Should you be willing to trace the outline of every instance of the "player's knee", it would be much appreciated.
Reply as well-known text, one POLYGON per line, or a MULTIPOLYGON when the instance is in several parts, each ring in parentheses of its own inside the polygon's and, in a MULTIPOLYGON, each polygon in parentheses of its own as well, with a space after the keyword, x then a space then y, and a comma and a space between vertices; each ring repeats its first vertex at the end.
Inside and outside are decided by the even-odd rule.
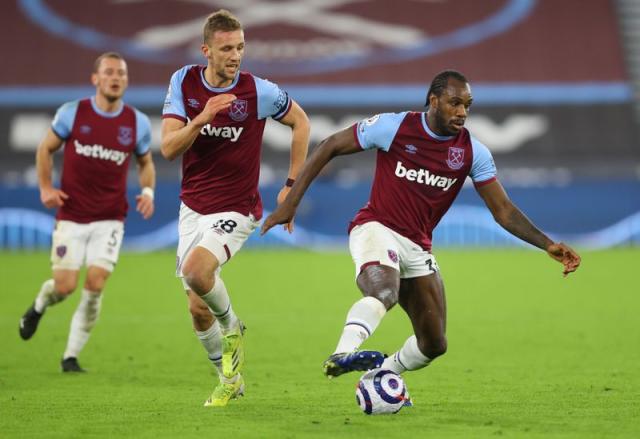
POLYGON ((195 262, 190 258, 186 262, 182 269, 183 276, 185 281, 191 290, 192 290, 201 296, 209 292, 213 287, 213 274, 208 270, 195 262))
POLYGON ((189 288, 201 296, 208 293, 213 287, 213 281, 212 276, 208 276, 195 270, 189 271, 183 270, 184 278, 189 288))
POLYGON ((422 337, 418 337, 418 347, 422 353, 430 359, 434 359, 445 354, 448 346, 446 337, 443 335, 439 337, 432 337, 428 338, 422 337))
POLYGON ((104 288, 106 282, 106 278, 100 277, 88 277, 85 281, 85 289, 86 289, 95 293, 101 293, 104 288))
POLYGON ((60 279, 56 279, 54 286, 55 291, 60 295, 65 296, 72 294, 75 290, 77 286, 77 279, 65 278, 60 279))

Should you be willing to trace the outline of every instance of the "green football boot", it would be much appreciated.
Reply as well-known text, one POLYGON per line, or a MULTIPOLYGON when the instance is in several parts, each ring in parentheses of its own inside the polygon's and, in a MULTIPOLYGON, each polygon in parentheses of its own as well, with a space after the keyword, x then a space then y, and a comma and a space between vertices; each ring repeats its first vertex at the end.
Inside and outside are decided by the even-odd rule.
POLYGON ((239 320, 237 326, 228 332, 223 331, 222 342, 222 372, 225 377, 230 378, 239 373, 242 369, 244 362, 243 333, 244 335, 245 328, 244 324, 239 320))
POLYGON ((223 407, 227 405, 229 401, 244 395, 244 380, 242 376, 238 374, 238 379, 233 383, 226 383, 220 382, 211 395, 204 404, 205 407, 223 407))

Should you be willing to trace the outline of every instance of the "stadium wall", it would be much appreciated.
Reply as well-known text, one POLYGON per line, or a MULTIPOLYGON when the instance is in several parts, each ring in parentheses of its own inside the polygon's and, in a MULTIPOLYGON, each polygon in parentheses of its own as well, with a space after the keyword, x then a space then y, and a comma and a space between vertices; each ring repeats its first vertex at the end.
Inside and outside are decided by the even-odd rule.
MULTIPOLYGON (((564 240, 578 247, 596 249, 640 244, 640 183, 634 179, 604 182, 585 181, 535 188, 507 187, 512 199, 543 229, 555 239, 564 240)), ((276 227, 264 237, 254 234, 247 244, 252 247, 292 246, 316 249, 338 248, 347 249, 347 225, 355 213, 367 200, 370 187, 366 181, 350 185, 338 184, 329 180, 315 183, 300 207, 295 232, 291 235, 276 227)), ((0 248, 11 250, 49 249, 54 220, 53 214, 41 206, 37 188, 0 187, 0 248)), ((527 246, 503 230, 496 224, 470 184, 462 190, 461 194, 434 233, 434 248, 466 246, 483 247, 527 246)), ((144 221, 132 207, 137 191, 129 191, 130 210, 126 225, 124 248, 133 251, 146 251, 175 248, 177 241, 177 223, 179 187, 174 183, 161 183, 156 190, 156 213, 150 221, 144 221)), ((267 214, 272 208, 280 185, 268 185, 261 188, 267 214)))

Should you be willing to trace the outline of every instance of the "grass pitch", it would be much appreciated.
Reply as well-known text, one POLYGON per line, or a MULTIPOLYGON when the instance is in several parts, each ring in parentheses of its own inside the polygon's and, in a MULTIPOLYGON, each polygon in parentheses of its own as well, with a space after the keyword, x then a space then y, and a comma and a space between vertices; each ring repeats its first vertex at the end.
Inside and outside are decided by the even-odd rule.
MULTIPOLYGON (((358 374, 348 374, 328 382, 321 372, 321 363, 334 348, 349 306, 360 296, 354 284, 352 263, 348 254, 293 251, 242 251, 222 271, 236 310, 247 325, 246 396, 222 409, 201 407, 214 386, 212 368, 192 331, 184 294, 173 275, 174 253, 124 254, 106 288, 102 315, 80 359, 89 374, 68 376, 59 372, 59 361, 65 346, 69 325, 79 294, 48 310, 35 337, 26 343, 18 337, 17 322, 50 272, 46 253, 0 253, 2 292, 0 296, 0 437, 171 437, 264 438, 481 437, 640 437, 640 291, 635 273, 640 250, 622 249, 586 253, 579 272, 563 280, 560 266, 540 252, 517 250, 436 252, 447 290, 449 352, 426 369, 404 375, 416 406, 392 416, 371 417, 361 414, 355 403, 354 390, 358 374)), ((393 353, 411 332, 409 322, 399 307, 391 311, 364 346, 393 353)))

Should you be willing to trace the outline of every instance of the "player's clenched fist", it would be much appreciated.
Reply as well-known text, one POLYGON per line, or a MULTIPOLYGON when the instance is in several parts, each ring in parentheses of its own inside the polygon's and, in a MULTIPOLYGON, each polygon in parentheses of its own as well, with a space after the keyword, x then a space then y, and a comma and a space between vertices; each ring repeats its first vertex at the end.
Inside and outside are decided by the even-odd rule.
POLYGON ((51 187, 41 189, 40 194, 42 204, 47 208, 56 208, 60 207, 64 205, 64 200, 67 200, 69 197, 66 193, 61 190, 51 187))
POLYGON ((203 126, 211 122, 217 113, 228 108, 233 101, 236 100, 236 96, 232 94, 222 94, 209 98, 204 108, 200 114, 193 119, 192 123, 203 126))

